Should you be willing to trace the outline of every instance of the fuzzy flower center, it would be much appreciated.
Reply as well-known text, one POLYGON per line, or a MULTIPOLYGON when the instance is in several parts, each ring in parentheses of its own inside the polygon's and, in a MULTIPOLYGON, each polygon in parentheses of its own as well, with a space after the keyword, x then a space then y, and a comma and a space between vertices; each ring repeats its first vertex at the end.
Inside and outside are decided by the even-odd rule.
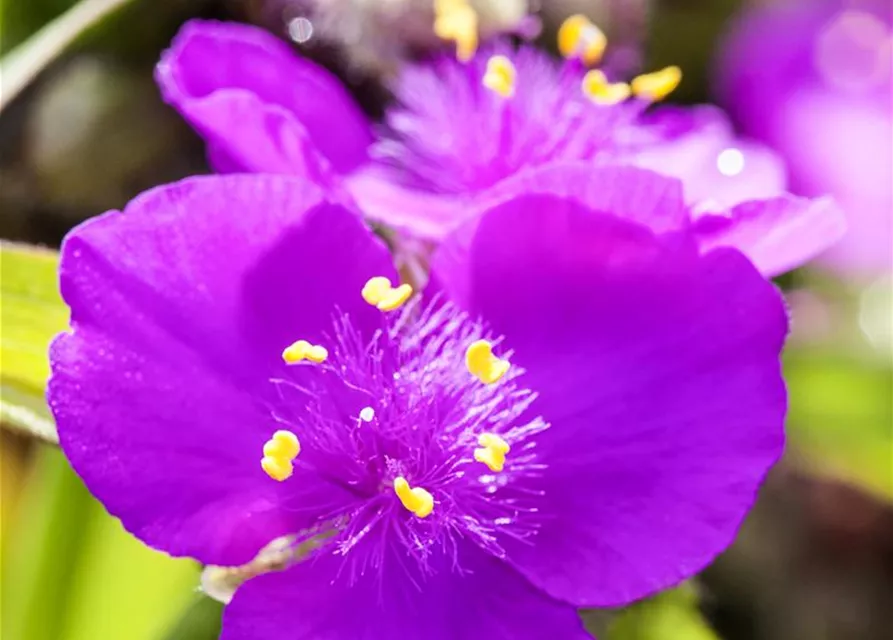
POLYGON ((359 294, 382 313, 380 326, 371 337, 358 330, 349 314, 335 313, 332 328, 317 345, 301 338, 282 352, 291 375, 274 380, 283 402, 273 412, 281 427, 264 446, 261 467, 273 481, 306 481, 307 473, 292 477, 298 468, 339 489, 346 498, 319 520, 318 527, 338 530, 331 542, 346 557, 361 544, 372 551, 361 553, 354 570, 379 563, 396 541, 422 562, 434 551, 455 548, 458 539, 470 539, 497 555, 503 554, 499 541, 506 536, 525 539, 536 532, 540 494, 536 489, 543 467, 537 461, 533 437, 549 426, 529 410, 536 395, 519 384, 525 371, 510 364, 501 340, 489 334, 484 326, 450 304, 436 300, 426 305, 413 298, 410 285, 393 286, 385 277, 371 278, 359 294))
MULTIPOLYGON (((569 17, 558 32, 558 49, 565 61, 558 63, 532 47, 515 47, 503 42, 493 43, 471 55, 459 55, 457 59, 442 57, 404 69, 394 89, 397 101, 387 112, 383 134, 372 150, 373 157, 392 179, 408 186, 448 194, 463 194, 484 190, 523 170, 558 161, 602 160, 626 153, 628 141, 641 126, 639 118, 651 104, 665 99, 681 83, 682 73, 676 65, 638 76, 627 82, 610 78, 610 73, 596 67, 609 47, 605 34, 584 15, 569 17)), ((444 20, 464 15, 467 1, 445 0, 441 4, 444 20)))

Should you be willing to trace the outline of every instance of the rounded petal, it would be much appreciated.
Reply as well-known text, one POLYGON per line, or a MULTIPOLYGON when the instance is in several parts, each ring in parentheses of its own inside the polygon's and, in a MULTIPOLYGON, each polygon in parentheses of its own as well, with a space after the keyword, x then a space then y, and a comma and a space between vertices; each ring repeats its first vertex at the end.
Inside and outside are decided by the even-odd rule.
POLYGON ((702 251, 709 251, 717 247, 726 246, 736 248, 746 255, 763 274, 769 277, 779 275, 804 264, 835 244, 846 233, 846 222, 843 212, 828 198, 813 200, 786 196, 769 200, 748 202, 738 205, 723 215, 705 215, 696 220, 695 231, 702 251))
POLYGON ((175 555, 189 555, 209 564, 243 564, 274 537, 299 530, 342 497, 338 489, 299 469, 289 482, 278 484, 264 474, 259 464, 264 443, 277 428, 269 407, 274 390, 268 379, 282 370, 281 350, 297 337, 320 341, 336 306, 371 331, 381 322, 377 313, 362 301, 359 291, 370 275, 396 277, 387 252, 353 212, 327 202, 319 188, 296 178, 248 175, 196 178, 152 190, 138 197, 122 212, 111 212, 75 228, 63 243, 60 271, 62 296, 71 308, 71 332, 60 335, 52 345, 48 398, 66 455, 93 494, 132 532, 149 544, 175 555))
POLYGON ((786 191, 786 174, 783 161, 766 146, 736 137, 726 116, 716 107, 702 106, 688 109, 665 107, 649 115, 638 133, 646 143, 628 158, 636 165, 678 178, 684 183, 686 201, 698 207, 721 210, 747 200, 779 196, 786 191))
POLYGON ((479 197, 478 208, 483 210, 525 194, 549 194, 577 201, 594 211, 605 213, 646 226, 656 233, 685 229, 689 222, 689 211, 685 204, 681 181, 645 169, 625 166, 609 166, 599 167, 590 162, 557 162, 522 172, 504 181, 479 197))
POLYGON ((251 640, 281 636, 284 628, 293 640, 377 640, 385 638, 440 640, 539 640, 548 636, 567 640, 585 640, 589 638, 575 609, 552 599, 537 590, 511 568, 465 542, 457 550, 456 559, 461 570, 444 557, 435 558, 436 574, 410 579, 405 566, 407 559, 394 555, 380 571, 368 570, 351 584, 347 572, 338 572, 344 557, 331 555, 308 561, 284 572, 264 575, 251 580, 237 591, 233 601, 225 610, 221 640, 251 640))
POLYGON ((438 240, 465 219, 469 206, 468 197, 450 194, 444 194, 402 185, 386 172, 373 168, 356 171, 345 179, 345 186, 366 218, 393 228, 403 230, 418 238, 438 240))
POLYGON ((739 253, 724 248, 700 257, 692 244, 662 242, 645 228, 587 210, 577 203, 552 197, 531 196, 498 206, 482 217, 463 263, 435 261, 435 280, 505 336, 505 346, 514 350, 513 359, 527 370, 523 384, 540 395, 533 409, 552 425, 536 441, 538 461, 543 463, 543 522, 534 541, 504 540, 507 558, 535 584, 553 596, 579 606, 607 606, 625 603, 672 585, 700 570, 732 541, 766 473, 782 452, 786 398, 778 359, 787 328, 785 310, 778 292, 739 253))
POLYGON ((298 173, 309 164, 322 163, 342 173, 348 172, 364 161, 372 136, 369 124, 344 87, 327 70, 295 54, 285 42, 258 28, 232 23, 192 21, 183 28, 159 63, 156 76, 166 101, 176 108, 205 138, 213 151, 212 158, 226 168, 275 173, 298 173))

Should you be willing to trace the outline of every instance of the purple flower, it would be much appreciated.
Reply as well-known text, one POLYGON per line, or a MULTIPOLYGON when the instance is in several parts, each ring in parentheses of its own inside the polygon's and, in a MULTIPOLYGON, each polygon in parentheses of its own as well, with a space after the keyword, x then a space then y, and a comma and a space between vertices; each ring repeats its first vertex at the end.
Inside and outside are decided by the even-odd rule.
POLYGON ((717 67, 717 87, 722 101, 747 133, 771 145, 783 155, 790 169, 792 190, 803 195, 832 194, 847 213, 849 231, 845 240, 822 258, 828 264, 845 270, 872 273, 889 270, 893 261, 893 192, 889 186, 893 168, 893 87, 891 83, 893 52, 893 21, 888 0, 867 0, 857 3, 834 0, 807 0, 799 2, 765 4, 744 14, 727 37, 717 67))
MULTIPOLYGON (((722 113, 712 107, 647 109, 648 101, 638 97, 615 104, 595 104, 582 89, 585 70, 577 59, 560 64, 530 46, 515 50, 497 42, 465 64, 446 56, 404 69, 395 83, 396 102, 387 112, 377 134, 337 80, 325 70, 293 53, 285 43, 262 31, 242 25, 194 21, 185 26, 159 64, 157 76, 165 97, 207 139, 211 161, 218 170, 312 175, 350 193, 368 218, 405 230, 418 237, 437 240, 481 210, 480 201, 490 201, 490 190, 502 191, 501 182, 557 164, 578 163, 580 180, 589 180, 583 171, 601 165, 636 164, 683 180, 690 211, 683 224, 693 223, 705 212, 725 220, 710 222, 769 275, 800 265, 835 241, 844 230, 840 214, 826 201, 808 202, 783 195, 783 171, 774 156, 763 148, 735 138, 722 113)), ((629 92, 627 85, 606 83, 601 91, 629 92)), ((617 97, 594 95, 595 102, 617 102, 617 97)))
POLYGON ((73 230, 61 248, 61 291, 71 310, 71 330, 53 342, 48 396, 65 454, 91 490, 128 529, 152 547, 215 565, 239 566, 280 536, 299 542, 324 533, 312 555, 284 570, 255 577, 240 587, 224 615, 223 639, 290 638, 530 639, 586 637, 575 608, 624 604, 681 581, 704 567, 731 542, 763 478, 782 451, 786 398, 778 360, 788 325, 780 295, 739 252, 724 247, 702 254, 691 231, 680 227, 685 210, 673 181, 630 169, 608 175, 588 203, 552 194, 510 193, 443 242, 433 261, 431 286, 419 297, 401 285, 385 248, 338 192, 291 176, 249 175, 195 178, 146 192, 121 212, 110 212, 73 230), (673 232, 654 232, 656 219, 673 232))

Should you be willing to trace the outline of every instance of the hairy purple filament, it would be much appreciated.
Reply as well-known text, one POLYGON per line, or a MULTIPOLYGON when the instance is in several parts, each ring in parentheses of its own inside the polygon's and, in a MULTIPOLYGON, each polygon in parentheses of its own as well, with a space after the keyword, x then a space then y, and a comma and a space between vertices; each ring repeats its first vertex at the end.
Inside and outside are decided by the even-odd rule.
POLYGON ((436 549, 453 555, 455 567, 462 568, 454 553, 459 538, 468 538, 498 557, 504 555, 499 538, 529 539, 538 529, 538 504, 542 497, 537 480, 545 468, 536 459, 535 436, 549 425, 529 410, 537 395, 519 384, 525 371, 514 365, 499 383, 485 386, 464 368, 464 349, 475 340, 488 337, 485 327, 451 305, 435 301, 425 307, 412 301, 401 311, 383 315, 382 325, 370 339, 361 335, 347 314, 336 312, 331 332, 322 339, 330 355, 324 364, 292 367, 293 375, 273 381, 283 402, 272 410, 275 419, 299 436, 303 451, 296 462, 342 490, 346 497, 319 524, 319 528, 337 529, 337 533, 323 548, 343 555, 352 580, 369 569, 379 567, 395 546, 416 559, 423 572, 429 570, 426 561, 436 549), (405 509, 394 493, 393 482, 398 475, 433 494, 435 505, 432 515, 422 520, 405 509), (504 471, 496 473, 474 459, 473 452, 482 433, 497 434, 513 447, 504 471))

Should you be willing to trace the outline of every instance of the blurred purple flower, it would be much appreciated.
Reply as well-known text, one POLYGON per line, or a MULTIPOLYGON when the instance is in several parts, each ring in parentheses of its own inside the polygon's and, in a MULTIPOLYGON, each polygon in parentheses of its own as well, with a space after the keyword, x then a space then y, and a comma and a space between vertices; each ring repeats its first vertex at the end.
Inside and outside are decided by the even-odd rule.
POLYGON ((166 99, 207 139, 211 161, 218 170, 278 173, 309 173, 349 192, 367 217, 436 241, 480 210, 479 202, 504 181, 558 163, 575 162, 586 168, 608 165, 639 165, 682 179, 692 212, 686 217, 686 225, 706 214, 727 221, 713 226, 726 228, 726 237, 741 240, 736 246, 757 262, 767 276, 799 265, 835 241, 843 231, 840 215, 827 201, 807 202, 783 196, 783 170, 773 155, 761 147, 736 139, 720 110, 711 107, 646 109, 649 103, 638 98, 610 106, 594 104, 581 90, 585 70, 576 59, 560 64, 532 47, 513 48, 496 43, 465 64, 446 56, 404 69, 395 84, 396 102, 388 111, 377 134, 337 80, 325 70, 293 53, 289 46, 263 31, 238 24, 192 22, 183 29, 159 64, 157 76, 166 99), (482 85, 492 53, 511 58, 517 78, 510 100, 482 85), (774 196, 783 198, 747 205, 747 221, 741 221, 736 204, 774 196))
POLYGON ((309 557, 283 570, 254 577, 238 589, 224 616, 224 640, 278 637, 353 640, 361 638, 587 638, 574 608, 626 603, 672 585, 700 570, 731 542, 767 471, 781 454, 786 398, 778 360, 788 325, 780 295, 736 250, 720 249, 701 255, 689 230, 655 234, 652 222, 678 229, 686 210, 665 178, 628 168, 600 179, 588 205, 571 198, 506 190, 483 215, 444 240, 433 261, 433 281, 424 295, 387 314, 365 302, 361 292, 370 277, 398 278, 385 249, 341 196, 303 177, 252 175, 195 178, 144 193, 121 212, 110 212, 73 230, 61 248, 61 291, 71 310, 71 330, 53 342, 48 396, 64 451, 89 488, 129 530, 153 547, 214 565, 242 565, 274 538, 331 534, 309 557), (469 342, 486 337, 511 365, 501 381, 484 385, 462 366, 469 342), (301 444, 289 478, 276 483, 259 463, 275 430, 289 430, 301 444), (482 434, 497 436, 511 447, 501 471, 475 459, 482 434), (284 364, 279 354, 298 337, 326 349, 316 363, 284 364), (431 513, 411 512, 392 487, 399 477, 431 496, 431 513))
POLYGON ((745 132, 771 145, 783 155, 791 173, 791 189, 806 196, 832 194, 848 215, 847 238, 824 256, 827 263, 845 270, 872 273, 893 268, 893 190, 889 184, 893 175, 893 26, 889 0, 806 0, 797 2, 763 4, 744 14, 727 37, 717 68, 717 88, 722 101, 745 132))

